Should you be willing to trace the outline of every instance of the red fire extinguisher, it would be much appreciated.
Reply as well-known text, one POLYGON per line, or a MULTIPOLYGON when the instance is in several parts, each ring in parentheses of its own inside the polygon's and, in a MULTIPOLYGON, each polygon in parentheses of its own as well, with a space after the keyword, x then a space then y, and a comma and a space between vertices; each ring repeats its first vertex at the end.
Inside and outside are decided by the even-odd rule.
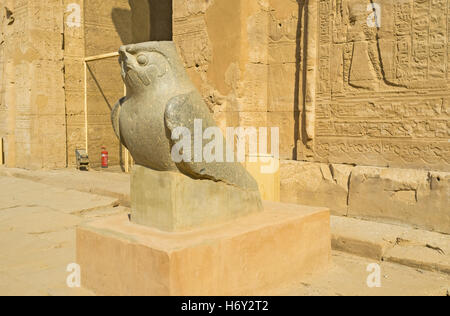
POLYGON ((107 151, 105 146, 102 147, 101 158, 101 162, 102 168, 108 168, 108 163, 109 155, 108 151, 107 151))

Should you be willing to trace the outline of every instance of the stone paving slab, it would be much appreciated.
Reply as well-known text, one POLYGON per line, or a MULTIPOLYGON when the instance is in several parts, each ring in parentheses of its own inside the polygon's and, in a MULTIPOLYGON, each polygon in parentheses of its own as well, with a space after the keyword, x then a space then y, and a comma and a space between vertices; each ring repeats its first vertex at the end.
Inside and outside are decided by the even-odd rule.
MULTIPOLYGON (((33 235, 22 232, 9 231, 0 233, 0 273, 0 279, 5 279, 5 283, 0 283, 0 295, 47 295, 47 290, 56 286, 65 285, 65 281, 67 276, 66 268, 68 264, 75 262, 75 242, 71 240, 71 237, 66 240, 60 239, 55 242, 50 240, 33 235)), ((65 231, 69 234, 74 235, 74 229, 65 231)))
POLYGON ((64 189, 74 190, 102 196, 111 197, 119 200, 121 205, 129 207, 130 195, 130 174, 105 171, 96 171, 94 170, 87 172, 74 169, 66 169, 46 171, 39 170, 33 171, 20 169, 8 168, 0 166, 0 176, 11 177, 28 180, 42 184, 45 184, 64 189))
POLYGON ((32 235, 36 235, 58 231, 75 226, 81 223, 82 219, 76 216, 67 214, 45 207, 23 207, 11 208, 6 210, 0 211, 0 231, 14 231, 21 232, 32 235))
POLYGON ((332 217, 331 221, 332 229, 332 245, 334 250, 347 252, 353 254, 377 260, 381 260, 397 263, 411 267, 429 271, 435 271, 450 274, 450 236, 443 234, 431 232, 400 226, 372 222, 343 217, 332 217))
POLYGON ((68 265, 75 262, 75 227, 91 218, 97 217, 108 216, 113 213, 126 212, 124 207, 113 207, 118 205, 118 198, 97 195, 66 188, 36 182, 28 179, 13 177, 0 176, 0 295, 50 295, 51 290, 57 288, 67 288, 66 279, 69 274, 66 270, 68 265))
POLYGON ((109 197, 86 193, 69 189, 61 188, 18 178, 0 177, 0 187, 3 188, 0 193, 0 211, 14 207, 27 206, 38 206, 45 207, 68 214, 85 210, 90 210, 99 209, 114 205, 119 203, 118 199, 109 197))
POLYGON ((423 271, 388 262, 380 262, 375 260, 363 258, 339 252, 334 252, 333 257, 333 267, 325 273, 321 275, 315 276, 299 284, 291 284, 270 293, 263 293, 270 295, 303 296, 446 296, 449 290, 450 282, 450 276, 433 272, 423 271), (380 265, 381 279, 381 288, 370 288, 367 283, 370 272, 367 272, 367 267, 374 263, 380 265))
POLYGON ((0 296, 41 296, 45 295, 45 291, 43 291, 40 287, 34 286, 30 283, 25 281, 25 282, 13 277, 9 273, 0 272, 0 296))

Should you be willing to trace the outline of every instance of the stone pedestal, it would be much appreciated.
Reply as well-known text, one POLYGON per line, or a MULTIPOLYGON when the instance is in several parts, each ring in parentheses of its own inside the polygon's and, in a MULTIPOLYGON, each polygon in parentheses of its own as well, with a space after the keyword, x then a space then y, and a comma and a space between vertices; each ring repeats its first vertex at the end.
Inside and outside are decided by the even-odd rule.
POLYGON ((207 180, 196 180, 176 172, 162 172, 136 165, 133 170, 131 185, 131 204, 132 210, 131 221, 137 224, 170 232, 178 232, 221 223, 243 216, 263 211, 259 191, 246 190, 219 182, 207 180))
POLYGON ((264 202, 264 212, 243 217, 227 223, 183 233, 169 233, 131 223, 126 216, 111 217, 77 228, 77 262, 81 266, 82 286, 100 295, 174 295, 178 296, 203 295, 258 295, 289 282, 301 281, 307 274, 319 272, 328 266, 331 256, 330 229, 330 216, 328 210, 319 208, 305 207, 296 205, 264 202))
POLYGON ((266 201, 280 202, 281 191, 280 168, 280 160, 275 158, 272 156, 251 155, 247 156, 245 165, 246 169, 253 177, 257 181, 261 195, 262 199, 266 201))

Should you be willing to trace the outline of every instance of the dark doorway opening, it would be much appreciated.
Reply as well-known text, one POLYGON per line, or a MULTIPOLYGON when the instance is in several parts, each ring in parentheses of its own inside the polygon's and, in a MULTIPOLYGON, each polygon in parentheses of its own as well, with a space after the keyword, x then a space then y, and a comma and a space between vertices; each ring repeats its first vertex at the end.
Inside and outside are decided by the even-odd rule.
POLYGON ((150 41, 172 41, 173 37, 172 23, 173 9, 171 0, 129 0, 130 5, 132 12, 132 26, 133 42, 136 43, 150 41))
POLYGON ((171 0, 162 1, 160 0, 149 0, 150 10, 150 41, 170 41, 173 39, 172 20, 173 13, 172 2, 171 0))

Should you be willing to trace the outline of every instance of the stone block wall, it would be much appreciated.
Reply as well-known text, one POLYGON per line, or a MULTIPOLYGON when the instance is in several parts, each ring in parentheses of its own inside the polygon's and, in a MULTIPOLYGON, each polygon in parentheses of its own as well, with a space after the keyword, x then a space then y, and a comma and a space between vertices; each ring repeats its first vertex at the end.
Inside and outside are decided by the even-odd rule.
POLYGON ((301 89, 302 81, 301 43, 302 39, 302 14, 303 2, 288 0, 252 1, 234 0, 230 1, 176 0, 174 4, 174 40, 177 44, 191 78, 202 93, 211 110, 222 127, 279 127, 281 140, 280 156, 284 159, 295 159, 297 155, 297 143, 300 138, 303 93, 301 89))
POLYGON ((180 54, 185 61, 185 65, 191 78, 203 95, 208 105, 215 116, 221 127, 254 126, 267 126, 267 79, 268 75, 267 54, 267 18, 265 1, 244 1, 238 0, 220 1, 206 1, 198 0, 188 1, 180 0, 174 2, 174 24, 173 28, 174 40, 178 46, 180 54))
POLYGON ((280 127, 281 187, 282 201, 311 205, 324 205, 330 207, 334 214, 404 224, 449 233, 450 219, 448 174, 450 170, 449 69, 450 55, 448 25, 450 21, 449 0, 404 0, 400 1, 338 0, 296 1, 292 0, 232 1, 174 0, 174 37, 189 73, 222 126, 280 127), (375 24, 372 1, 381 7, 381 24, 375 24))
POLYGON ((20 0, 15 1, 2 1, 1 10, 1 35, 0 44, 2 79, 0 91, 0 116, 1 120, 0 137, 5 138, 4 151, 7 166, 31 169, 52 168, 62 168, 66 166, 66 128, 64 103, 63 22, 63 7, 61 1, 51 0, 43 2, 35 1, 20 0))
POLYGON ((372 8, 370 0, 318 0, 318 36, 316 104, 315 109, 316 129, 314 137, 312 161, 353 164, 386 167, 411 168, 446 171, 450 171, 450 116, 449 107, 450 59, 449 48, 450 2, 446 0, 404 0, 400 1, 380 0, 375 1, 380 9, 379 28, 368 23, 372 8))
POLYGON ((314 206, 321 205, 329 207, 334 215, 351 217, 403 225, 407 224, 418 228, 450 234, 450 213, 449 209, 450 199, 450 173, 441 171, 428 171, 417 169, 388 168, 290 161, 283 161, 281 165, 281 198, 283 202, 301 204, 314 206))

